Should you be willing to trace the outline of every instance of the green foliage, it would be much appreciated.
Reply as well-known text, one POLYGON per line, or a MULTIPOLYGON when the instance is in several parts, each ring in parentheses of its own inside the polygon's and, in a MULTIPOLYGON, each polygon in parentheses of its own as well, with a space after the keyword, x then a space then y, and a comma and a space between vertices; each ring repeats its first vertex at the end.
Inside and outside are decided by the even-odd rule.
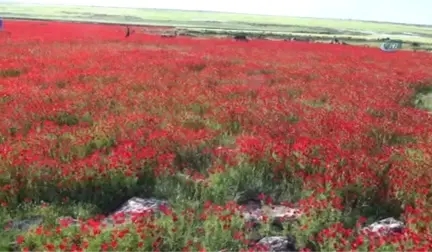
POLYGON ((17 69, 6 69, 4 70, 0 70, 0 77, 3 78, 16 77, 20 76, 23 72, 21 70, 17 69))
POLYGON ((207 66, 205 63, 196 63, 198 64, 193 64, 187 65, 187 68, 192 71, 195 72, 199 73, 200 72, 204 70, 207 66))
POLYGON ((414 143, 417 141, 416 140, 413 136, 400 134, 396 132, 394 132, 379 128, 374 128, 369 131, 369 136, 375 140, 377 149, 378 148, 382 148, 384 146, 396 146, 405 144, 410 143, 414 143))
POLYGON ((414 91, 410 98, 402 101, 403 105, 408 106, 409 106, 432 111, 432 85, 424 84, 418 84, 413 87, 414 91))
POLYGON ((60 126, 65 126, 63 125, 72 126, 76 125, 79 123, 79 119, 78 116, 75 115, 68 112, 60 112, 52 119, 60 126))
POLYGON ((191 169, 198 172, 202 173, 206 173, 208 168, 212 165, 212 155, 205 151, 204 147, 188 147, 186 148, 180 148, 176 151, 176 155, 174 159, 174 166, 181 170, 184 169, 191 169))

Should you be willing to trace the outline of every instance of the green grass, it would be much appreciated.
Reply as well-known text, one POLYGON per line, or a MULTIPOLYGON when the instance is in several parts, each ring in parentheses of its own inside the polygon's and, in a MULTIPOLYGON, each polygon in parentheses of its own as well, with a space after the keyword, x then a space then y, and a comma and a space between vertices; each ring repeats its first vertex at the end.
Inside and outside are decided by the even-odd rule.
POLYGON ((21 75, 21 71, 17 69, 3 69, 1 70, 0 71, 0 78, 6 78, 13 77, 17 77, 21 75))
POLYGON ((419 85, 415 90, 415 94, 413 98, 413 105, 418 108, 427 110, 432 112, 432 86, 430 85, 419 85))
MULTIPOLYGON (((69 216, 75 218, 90 218, 97 214, 105 214, 112 209, 113 204, 120 203, 137 194, 144 197, 149 193, 161 199, 167 199, 178 218, 177 222, 173 222, 170 215, 157 217, 152 223, 159 229, 166 242, 162 251, 180 251, 189 240, 197 240, 206 246, 209 251, 218 251, 225 249, 236 251, 245 246, 240 242, 232 239, 232 234, 243 231, 246 236, 286 235, 287 230, 297 237, 299 246, 317 249, 308 245, 309 237, 335 223, 341 222, 353 229, 356 221, 361 216, 366 216, 372 220, 389 215, 385 202, 380 201, 380 207, 369 195, 376 195, 376 188, 362 194, 359 189, 359 202, 368 205, 368 209, 346 212, 334 209, 329 205, 325 211, 312 210, 308 216, 304 216, 297 222, 283 222, 283 230, 279 229, 270 222, 261 226, 256 230, 248 230, 246 225, 237 212, 233 213, 224 207, 219 211, 206 210, 203 203, 209 200, 216 204, 223 206, 230 200, 244 202, 263 193, 278 201, 296 202, 311 196, 311 189, 303 188, 301 180, 294 176, 295 170, 305 169, 313 174, 320 173, 316 168, 287 166, 283 168, 284 174, 274 173, 272 164, 263 161, 255 164, 244 162, 229 168, 220 173, 209 174, 207 187, 202 183, 167 174, 155 178, 150 172, 137 179, 131 179, 120 173, 104 179, 100 177, 90 184, 83 184, 73 189, 60 192, 51 181, 45 191, 39 191, 41 187, 28 188, 23 194, 41 193, 40 197, 32 196, 46 202, 51 201, 51 204, 23 203, 16 207, 0 208, 0 225, 7 225, 8 221, 32 219, 36 216, 42 217, 42 224, 53 231, 56 226, 57 218, 69 216), (223 231, 223 223, 219 217, 227 214, 231 216, 228 230, 223 231), (204 237, 196 230, 204 229, 208 235, 204 237), (98 183, 103 190, 96 192, 94 183, 98 183), (311 226, 306 230, 301 230, 302 225, 311 226), (48 200, 50 195, 55 195, 56 200, 48 200), (207 216, 205 220, 200 219, 203 214, 207 216), (114 202, 118 197, 124 200, 114 202), (62 201, 65 197, 71 201, 62 201), (184 213, 194 211, 191 215, 184 213), (173 228, 179 230, 174 233, 173 228)), ((0 249, 7 251, 13 249, 15 237, 19 234, 25 236, 25 241, 19 248, 32 248, 36 251, 43 249, 43 244, 57 243, 64 237, 72 237, 80 235, 90 243, 89 251, 95 251, 99 249, 101 239, 110 241, 111 229, 102 229, 100 236, 88 237, 77 228, 63 228, 60 232, 46 237, 24 230, 11 229, 0 231, 0 249)), ((118 250, 134 249, 138 247, 136 242, 126 238, 118 240, 120 246, 118 250)), ((201 162, 202 157, 196 154, 182 157, 187 163, 201 162)), ((132 237, 139 234, 134 225, 128 225, 132 237)), ((328 197, 325 191, 320 197, 328 197)), ((152 247, 147 247, 142 251, 149 251, 152 247)), ((356 190, 356 188, 347 188, 343 190, 356 190)), ((387 207, 394 210, 398 206, 387 207)))

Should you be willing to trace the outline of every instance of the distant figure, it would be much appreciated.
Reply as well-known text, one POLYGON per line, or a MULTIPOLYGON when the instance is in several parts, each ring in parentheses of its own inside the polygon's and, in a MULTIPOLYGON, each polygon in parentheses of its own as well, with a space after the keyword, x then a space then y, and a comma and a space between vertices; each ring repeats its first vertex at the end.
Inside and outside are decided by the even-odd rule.
POLYGON ((339 42, 339 39, 335 38, 333 38, 330 43, 331 44, 342 44, 340 40, 339 42))
POLYGON ((418 42, 413 42, 411 45, 414 51, 415 52, 420 49, 421 44, 418 42))
POLYGON ((247 42, 250 40, 244 35, 235 35, 234 38, 236 41, 242 41, 247 42))
POLYGON ((4 28, 4 21, 1 17, 0 20, 0 35, 4 35, 9 36, 11 35, 11 32, 10 31, 6 31, 4 28))
POLYGON ((129 26, 125 27, 127 28, 125 38, 126 36, 126 38, 130 36, 131 34, 129 26))

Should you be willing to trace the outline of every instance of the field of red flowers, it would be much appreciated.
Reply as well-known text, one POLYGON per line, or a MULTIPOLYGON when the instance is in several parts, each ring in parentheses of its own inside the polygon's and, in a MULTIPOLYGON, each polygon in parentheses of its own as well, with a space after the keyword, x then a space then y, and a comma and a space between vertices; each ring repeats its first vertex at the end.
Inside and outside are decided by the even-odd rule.
POLYGON ((146 34, 136 27, 133 36, 124 39, 125 28, 120 26, 69 23, 10 21, 5 20, 6 32, 0 32, 0 199, 1 250, 44 251, 289 251, 432 251, 432 115, 412 105, 416 94, 432 90, 432 54, 406 51, 385 53, 376 48, 296 42, 253 40, 246 43, 228 39, 166 38, 146 34), (118 212, 119 207, 134 196, 155 203, 144 211, 118 212), (394 217, 394 223, 379 230, 372 223, 389 217, 394 217))

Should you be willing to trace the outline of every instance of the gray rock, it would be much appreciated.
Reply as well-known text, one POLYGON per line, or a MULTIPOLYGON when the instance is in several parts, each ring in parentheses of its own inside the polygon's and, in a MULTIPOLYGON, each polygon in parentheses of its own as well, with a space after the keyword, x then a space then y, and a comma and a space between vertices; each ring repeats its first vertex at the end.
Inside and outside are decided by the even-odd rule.
MULTIPOLYGON (((38 226, 42 224, 44 220, 43 216, 32 216, 28 218, 23 220, 15 220, 10 224, 10 228, 13 229, 17 229, 21 231, 21 232, 25 232, 29 231, 32 227, 38 226)), ((13 251, 18 251, 20 250, 18 245, 16 241, 12 241, 14 242, 9 243, 9 248, 13 251)))
POLYGON ((160 206, 164 205, 168 205, 168 202, 163 200, 159 200, 155 198, 144 198, 134 197, 130 199, 125 203, 117 210, 112 214, 107 217, 104 221, 104 222, 113 224, 112 223, 113 221, 113 217, 120 214, 124 214, 126 218, 128 218, 132 216, 130 215, 143 213, 147 212, 151 212, 154 213, 159 211, 160 206))
POLYGON ((270 237, 266 237, 262 239, 257 243, 268 248, 270 251, 275 252, 279 252, 296 251, 295 247, 296 243, 295 238, 288 236, 290 237, 277 236, 274 236, 270 237))
POLYGON ((115 213, 121 213, 119 212, 128 213, 140 213, 152 210, 153 211, 157 211, 160 206, 169 204, 165 201, 153 198, 149 198, 143 199, 144 198, 133 197, 120 207, 115 213))
POLYGON ((363 229, 363 231, 375 233, 382 235, 386 235, 392 232, 401 232, 404 228, 404 223, 395 219, 391 217, 373 223, 363 229))
POLYGON ((12 221, 11 226, 9 226, 13 229, 18 229, 21 231, 27 231, 33 226, 37 226, 42 224, 44 219, 43 220, 43 216, 33 216, 23 220, 12 221))

